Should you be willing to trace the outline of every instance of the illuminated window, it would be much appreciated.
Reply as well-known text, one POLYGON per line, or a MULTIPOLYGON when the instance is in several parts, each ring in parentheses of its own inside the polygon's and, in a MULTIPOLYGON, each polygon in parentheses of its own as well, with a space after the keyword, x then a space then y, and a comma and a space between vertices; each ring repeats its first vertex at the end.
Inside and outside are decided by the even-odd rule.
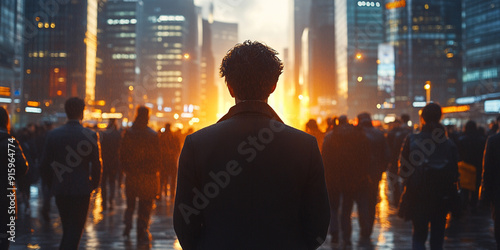
POLYGON ((50 27, 53 28, 55 28, 55 23, 51 23, 50 27))

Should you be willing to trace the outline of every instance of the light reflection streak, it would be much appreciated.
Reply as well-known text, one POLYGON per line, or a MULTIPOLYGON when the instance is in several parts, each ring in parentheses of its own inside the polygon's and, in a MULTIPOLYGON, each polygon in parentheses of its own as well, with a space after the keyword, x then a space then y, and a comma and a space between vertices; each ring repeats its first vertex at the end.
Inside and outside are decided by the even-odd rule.
POLYGON ((173 246, 175 250, 182 250, 182 248, 177 238, 174 243, 174 246, 173 246))
POLYGON ((378 243, 383 244, 387 242, 386 236, 390 236, 387 234, 392 234, 391 230, 391 223, 388 218, 389 218, 389 202, 388 197, 386 193, 387 185, 387 179, 385 171, 379 184, 379 193, 380 201, 377 206, 378 215, 377 217, 379 221, 380 227, 380 231, 378 237, 378 243))
POLYGON ((92 212, 93 217, 93 221, 94 225, 98 224, 99 222, 103 220, 102 210, 103 211, 101 204, 102 204, 102 190, 99 189, 99 192, 96 192, 95 195, 94 206, 92 212))

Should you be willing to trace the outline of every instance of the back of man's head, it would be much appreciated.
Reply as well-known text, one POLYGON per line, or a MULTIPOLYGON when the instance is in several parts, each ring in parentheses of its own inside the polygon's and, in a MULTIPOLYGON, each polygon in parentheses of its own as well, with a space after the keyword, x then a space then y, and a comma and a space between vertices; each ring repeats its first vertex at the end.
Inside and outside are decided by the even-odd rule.
POLYGON ((68 119, 71 120, 79 119, 83 119, 83 113, 85 108, 85 104, 84 100, 77 97, 73 97, 68 99, 65 103, 65 111, 68 119))
POLYGON ((407 114, 402 114, 401 117, 401 121, 406 125, 407 125, 410 119, 410 116, 407 114))
POLYGON ((363 127, 372 127, 372 120, 370 114, 366 112, 365 112, 358 114, 357 119, 358 117, 358 124, 363 127))
POLYGON ((246 40, 243 44, 238 44, 228 52, 224 58, 220 67, 220 76, 225 78, 226 83, 233 89, 234 97, 241 100, 266 100, 273 91, 280 75, 283 69, 283 65, 281 61, 277 56, 278 53, 273 49, 259 42, 246 40))

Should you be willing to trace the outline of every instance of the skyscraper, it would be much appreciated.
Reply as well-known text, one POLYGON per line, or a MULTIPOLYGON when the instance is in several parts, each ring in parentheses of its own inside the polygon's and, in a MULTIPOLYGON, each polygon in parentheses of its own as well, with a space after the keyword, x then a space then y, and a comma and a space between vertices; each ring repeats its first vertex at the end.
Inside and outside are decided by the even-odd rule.
POLYGON ((376 93, 377 93, 377 81, 378 77, 377 72, 378 45, 384 42, 384 31, 383 6, 381 1, 365 1, 335 0, 335 33, 336 61, 338 85, 338 95, 340 100, 347 97, 348 114, 351 117, 360 112, 366 111, 375 113, 378 100, 376 93))
MULTIPOLYGON (((309 27, 311 8, 311 0, 291 0, 291 6, 293 6, 292 10, 293 26, 291 57, 293 61, 293 81, 295 85, 294 90, 295 90, 294 97, 291 101, 293 108, 298 115, 294 117, 290 117, 293 123, 298 124, 302 123, 301 120, 305 118, 300 116, 300 108, 308 105, 309 91, 304 85, 309 79, 304 79, 304 74, 310 72, 304 72, 304 67, 309 67, 309 65, 305 65, 305 62, 309 62, 309 58, 303 58, 304 54, 309 56, 310 53, 309 46, 303 46, 302 42, 304 37, 309 37, 308 31, 306 31, 309 27), (304 34, 305 30, 307 34, 304 34)), ((310 42, 308 38, 306 42, 310 42)))
POLYGON ((326 116, 336 113, 337 99, 337 77, 335 63, 335 35, 334 2, 330 0, 314 0, 311 2, 310 27, 310 50, 311 55, 310 66, 310 74, 309 97, 311 106, 316 106, 316 111, 320 111, 314 115, 326 116))
POLYGON ((20 99, 22 92, 22 72, 23 57, 22 59, 23 47, 22 34, 24 25, 23 21, 24 7, 24 0, 18 0, 14 1, 1 1, 0 4, 0 105, 4 106, 9 109, 13 119, 13 124, 16 124, 17 114, 16 108, 20 99))
POLYGON ((387 21, 387 26, 386 30, 387 40, 395 49, 395 106, 398 111, 413 113, 413 117, 417 116, 416 112, 420 107, 419 102, 424 104, 428 96, 424 87, 426 83, 430 83, 430 101, 438 102, 444 106, 451 104, 459 94, 461 83, 461 5, 453 0, 438 0, 434 1, 416 0, 395 0, 385 4, 387 21))
POLYGON ((99 42, 98 49, 98 66, 96 82, 96 100, 105 100, 104 112, 113 109, 121 113, 126 113, 129 108, 129 87, 135 85, 136 75, 136 26, 137 22, 136 11, 137 0, 110 0, 101 3, 103 8, 99 14, 99 31, 98 38, 99 42))
POLYGON ((201 110, 200 117, 201 123, 206 125, 211 124, 215 122, 217 118, 218 100, 218 90, 215 84, 215 69, 214 58, 212 50, 212 40, 211 23, 207 20, 203 20, 203 42, 201 51, 202 53, 201 65, 200 88, 200 104, 201 110))
POLYGON ((500 90, 499 82, 500 76, 500 1, 496 0, 464 0, 463 10, 464 16, 464 49, 463 88, 463 94, 467 96, 477 96, 483 94, 498 93, 500 90))
MULTIPOLYGON (((45 119, 57 119, 57 113, 63 113, 63 103, 69 97, 76 96, 84 99, 91 104, 95 99, 96 56, 97 42, 97 20, 98 0, 72 1, 56 2, 52 4, 47 2, 31 0, 26 0, 25 9, 26 31, 25 35, 24 66, 24 105, 30 100, 41 107, 42 114, 45 119)), ((39 117, 32 119, 37 121, 39 117)))
POLYGON ((133 90, 140 93, 134 96, 145 96, 147 100, 153 101, 159 111, 163 110, 177 112, 182 112, 185 105, 189 103, 193 91, 197 91, 196 87, 199 79, 199 63, 200 59, 198 29, 198 17, 192 0, 143 0, 138 4, 137 43, 137 64, 139 77, 133 90))
POLYGON ((215 63, 215 84, 219 90, 219 106, 218 111, 220 115, 224 114, 230 107, 234 105, 234 101, 229 94, 229 93, 223 79, 219 77, 219 68, 222 60, 228 51, 238 43, 238 23, 231 23, 225 22, 215 21, 211 24, 212 40, 212 49, 214 57, 215 63))

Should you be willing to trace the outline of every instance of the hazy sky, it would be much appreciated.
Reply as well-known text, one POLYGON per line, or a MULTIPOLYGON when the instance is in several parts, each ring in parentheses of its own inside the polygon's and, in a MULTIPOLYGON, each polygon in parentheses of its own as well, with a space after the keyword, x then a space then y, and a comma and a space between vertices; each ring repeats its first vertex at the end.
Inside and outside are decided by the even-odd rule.
POLYGON ((289 27, 289 0, 195 0, 195 5, 203 7, 204 14, 208 13, 208 7, 210 2, 214 1, 214 19, 218 21, 235 22, 239 23, 239 42, 249 39, 264 42, 278 51, 282 56, 284 48, 288 47, 289 27))

